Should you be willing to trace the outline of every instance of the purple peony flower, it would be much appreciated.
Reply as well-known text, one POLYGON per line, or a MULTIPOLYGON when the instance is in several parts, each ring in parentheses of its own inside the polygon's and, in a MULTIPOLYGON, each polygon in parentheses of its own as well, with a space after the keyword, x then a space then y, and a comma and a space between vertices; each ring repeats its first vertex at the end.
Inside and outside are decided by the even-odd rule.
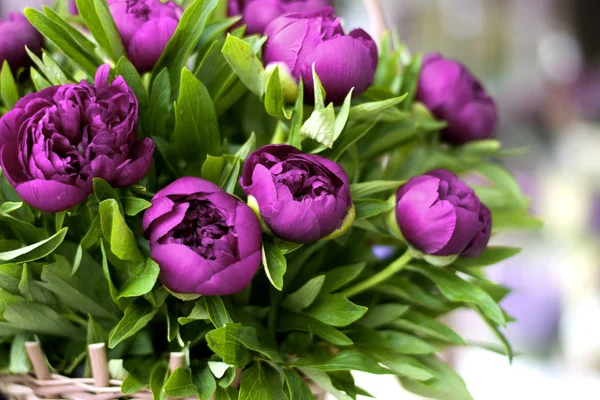
POLYGON ((327 8, 313 13, 303 13, 286 15, 275 20, 267 26, 265 33, 269 36, 264 53, 264 61, 266 65, 276 63, 286 66, 297 82, 301 77, 309 93, 314 89, 312 70, 313 64, 326 92, 328 100, 337 103, 341 103, 353 87, 355 96, 361 94, 372 84, 378 61, 378 53, 376 44, 366 32, 360 29, 352 31, 349 35, 345 35, 339 19, 335 17, 333 9, 327 8))
POLYGON ((74 15, 78 15, 79 13, 78 8, 76 2, 76 0, 69 0, 68 5, 68 10, 70 14, 74 15))
POLYGON ((247 205, 228 194, 211 182, 196 177, 185 177, 177 180, 158 192, 152 200, 152 207, 145 212, 143 219, 143 229, 145 237, 149 239, 151 256, 159 265, 161 270, 160 277, 164 285, 172 291, 183 294, 216 295, 229 295, 240 291, 249 285, 261 262, 262 237, 259 221, 253 212, 247 205))
POLYGON ((40 55, 41 51, 44 42, 43 37, 28 21, 23 15, 16 13, 9 13, 6 21, 0 19, 0 69, 6 59, 13 72, 22 67, 27 67, 31 65, 31 61, 25 49, 26 45, 33 53, 40 55))
POLYGON ((109 7, 130 60, 139 71, 148 71, 152 69, 160 57, 176 29, 183 11, 181 7, 171 1, 163 3, 159 0, 109 0, 109 7))
POLYGON ((443 131, 443 139, 449 143, 457 145, 472 141, 491 137, 497 122, 496 106, 493 100, 488 96, 480 83, 463 65, 456 61, 447 59, 438 54, 430 54, 424 59, 416 96, 436 117, 445 120, 449 126, 443 131))
POLYGON ((249 34, 262 34, 269 23, 278 17, 291 13, 312 12, 331 6, 330 0, 228 0, 228 14, 231 16, 242 15, 241 24, 247 24, 246 32, 249 34))
POLYGON ((240 182, 250 202, 256 202, 263 221, 274 234, 284 240, 297 243, 309 243, 328 236, 341 229, 354 215, 348 178, 341 166, 335 162, 317 155, 305 154, 290 145, 267 145, 252 153, 245 162, 240 182))
POLYGON ((108 83, 110 67, 106 64, 98 69, 94 87, 86 82, 50 87, 26 96, 19 101, 14 108, 0 119, 0 159, 5 176, 26 202, 43 211, 54 212, 65 210, 82 202, 93 190, 93 177, 103 178, 116 187, 130 186, 140 180, 151 166, 154 143, 150 138, 137 141, 138 101, 121 76, 117 77, 112 84, 108 83))
POLYGON ((481 203, 475 192, 451 172, 444 170, 434 170, 423 175, 412 178, 397 191, 396 220, 405 239, 416 249, 427 254, 439 256, 461 255, 467 257, 475 257, 479 255, 485 250, 491 234, 491 215, 489 209, 481 203))

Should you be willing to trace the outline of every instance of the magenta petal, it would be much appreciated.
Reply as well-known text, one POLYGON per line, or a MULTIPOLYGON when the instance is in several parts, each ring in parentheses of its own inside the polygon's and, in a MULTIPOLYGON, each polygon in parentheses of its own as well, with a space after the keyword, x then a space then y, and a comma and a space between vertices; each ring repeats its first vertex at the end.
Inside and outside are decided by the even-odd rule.
POLYGON ((20 109, 16 108, 3 116, 0 120, 0 161, 3 173, 9 182, 14 186, 21 182, 28 180, 28 178, 24 171, 22 166, 19 161, 19 152, 15 150, 18 147, 17 140, 18 121, 23 112, 20 109))
POLYGON ((185 294, 202 294, 195 292, 199 282, 204 282, 210 279, 214 272, 209 266, 206 260, 186 246, 178 244, 159 244, 155 243, 151 245, 151 258, 158 263, 160 267, 160 278, 162 282, 166 287, 175 292, 185 294))
POLYGON ((238 246, 239 256, 243 259, 249 256, 258 249, 261 250, 262 236, 260 224, 256 216, 250 207, 240 202, 237 207, 236 214, 235 225, 238 232, 238 246))
POLYGON ((55 181, 37 179, 22 183, 16 186, 16 191, 23 200, 34 207, 44 211, 53 213, 63 211, 81 203, 86 199, 87 193, 80 188, 55 181))
POLYGON ((460 207, 455 207, 456 219, 454 231, 451 238, 446 245, 435 253, 435 255, 446 256, 457 254, 461 254, 465 249, 469 242, 465 243, 465 238, 470 238, 474 237, 479 229, 478 216, 477 212, 467 210, 460 207))
POLYGON ((127 48, 129 58, 139 71, 150 71, 159 59, 176 29, 178 24, 178 20, 168 17, 148 21, 140 27, 132 38, 127 48))
POLYGON ((149 239, 150 243, 154 243, 158 242, 161 238, 178 225, 182 222, 189 207, 189 203, 181 203, 173 208, 170 212, 166 213, 155 220, 152 224, 152 230, 149 239))
POLYGON ((432 178, 417 185, 403 195, 396 207, 396 213, 397 221, 406 240, 418 249, 428 254, 434 254, 448 244, 454 232, 456 224, 456 214, 453 205, 447 201, 438 201, 438 188, 440 183, 438 179, 432 178))
POLYGON ((211 193, 223 191, 218 185, 200 178, 194 177, 182 177, 156 193, 155 198, 171 195, 189 195, 199 193, 211 193))
POLYGON ((174 202, 165 196, 163 197, 156 197, 152 199, 152 206, 144 212, 142 224, 142 230, 145 236, 149 228, 154 221, 160 217, 171 211, 174 206, 174 202))
POLYGON ((136 144, 129 156, 131 160, 120 172, 113 184, 118 187, 125 187, 133 185, 143 178, 150 168, 152 163, 152 158, 155 148, 154 142, 149 138, 145 138, 136 143, 136 144))
MULTIPOLYGON (((286 25, 282 28, 279 26, 287 22, 286 16, 277 19, 267 28, 267 32, 276 29, 272 25, 280 29, 271 35, 266 43, 264 53, 264 61, 266 66, 272 63, 284 63, 295 78, 299 80, 300 72, 298 62, 300 53, 304 45, 310 47, 305 44, 304 40, 309 34, 311 27, 311 21, 307 19, 297 20, 286 25)), ((318 34, 317 31, 312 33, 318 34)), ((314 38, 313 34, 310 38, 314 38)), ((311 46, 315 46, 314 42, 311 46)))
POLYGON ((327 95, 327 100, 340 104, 354 87, 354 95, 362 94, 373 83, 375 71, 372 62, 371 49, 364 44, 362 40, 347 36, 341 36, 322 43, 304 60, 300 69, 302 78, 309 93, 314 90, 312 78, 312 66, 315 62, 315 69, 322 83, 327 95))
POLYGON ((250 35, 253 34, 262 34, 267 26, 274 20, 283 14, 285 11, 279 0, 255 0, 246 6, 243 14, 243 18, 242 22, 246 24, 247 26, 246 34, 250 35))
POLYGON ((229 295, 240 292, 250 284, 256 272, 261 264, 261 251, 257 251, 249 255, 240 261, 213 275, 210 279, 199 284, 195 289, 195 293, 207 296, 225 295, 229 295))

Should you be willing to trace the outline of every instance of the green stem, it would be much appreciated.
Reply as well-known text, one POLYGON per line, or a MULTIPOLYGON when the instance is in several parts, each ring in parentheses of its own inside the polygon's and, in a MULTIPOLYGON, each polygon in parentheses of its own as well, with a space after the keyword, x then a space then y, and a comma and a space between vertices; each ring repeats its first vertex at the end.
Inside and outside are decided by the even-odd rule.
POLYGON ((343 291, 344 295, 349 298, 359 294, 375 286, 391 277, 405 267, 412 258, 410 249, 407 249, 405 253, 387 267, 381 271, 367 279, 343 291))

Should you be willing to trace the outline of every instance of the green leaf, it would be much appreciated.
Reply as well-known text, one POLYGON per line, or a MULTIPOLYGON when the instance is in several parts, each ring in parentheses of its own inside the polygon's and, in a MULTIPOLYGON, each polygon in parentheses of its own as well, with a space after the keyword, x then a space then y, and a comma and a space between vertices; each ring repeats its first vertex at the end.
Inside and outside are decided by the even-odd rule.
POLYGON ((95 321, 93 317, 90 315, 88 316, 87 339, 87 345, 102 343, 106 343, 108 336, 105 331, 99 323, 95 321))
POLYGON ((119 300, 118 296, 119 292, 115 286, 112 280, 108 263, 107 258, 104 241, 101 241, 100 244, 102 256, 102 268, 104 277, 107 281, 110 294, 113 302, 118 305, 121 310, 123 310, 126 308, 126 304, 124 300, 119 300))
POLYGON ((238 330, 232 331, 233 338, 250 350, 260 353, 267 358, 278 363, 282 363, 283 359, 276 349, 267 344, 264 340, 261 340, 258 335, 255 327, 247 326, 243 326, 238 330))
POLYGON ((342 294, 328 294, 319 298, 305 313, 329 325, 339 327, 347 326, 361 318, 366 313, 367 309, 366 307, 358 306, 350 301, 342 294))
POLYGON ((20 98, 18 91, 17 85, 8 62, 4 59, 0 73, 0 97, 6 109, 11 110, 20 98))
POLYGON ((375 328, 385 325, 395 320, 408 311, 409 307, 406 305, 390 303, 388 304, 378 304, 369 308, 368 312, 365 315, 360 321, 362 325, 375 328))
POLYGON ((43 8, 46 15, 37 10, 30 8, 25 9, 24 14, 32 25, 41 32, 44 36, 55 44, 65 55, 82 68, 89 77, 93 77, 97 69, 103 62, 94 52, 94 44, 50 9, 44 6, 43 8))
POLYGON ((140 73, 136 70, 135 66, 125 57, 121 57, 118 61, 116 68, 116 75, 123 77, 129 86, 133 91, 139 103, 141 110, 145 110, 148 106, 149 100, 149 95, 140 73))
POLYGON ((260 362, 256 362, 250 367, 243 371, 241 379, 241 385, 239 395, 239 400, 272 400, 273 398, 269 390, 269 383, 263 367, 260 362))
POLYGON ((399 93, 406 93, 407 97, 401 106, 402 109, 407 111, 411 109, 416 93, 421 70, 422 62, 422 54, 418 54, 413 56, 409 64, 405 68, 403 72, 402 83, 399 93))
POLYGON ((215 378, 211 372, 210 368, 208 366, 203 368, 198 372, 197 369, 192 378, 194 383, 197 388, 197 393, 200 400, 210 400, 215 392, 217 387, 216 383, 215 378))
POLYGON ((348 346, 353 344, 352 340, 335 328, 307 315, 284 311, 282 312, 278 321, 277 330, 281 332, 294 331, 298 331, 311 332, 325 340, 335 345, 342 346, 348 346))
POLYGON ((427 292, 420 286, 405 278, 397 277, 393 277, 388 284, 387 282, 376 287, 375 290, 386 295, 406 301, 411 304, 415 304, 430 310, 441 311, 446 311, 447 308, 444 302, 435 296, 427 292))
POLYGON ((138 299, 128 306, 122 319, 112 330, 109 335, 109 348, 113 348, 124 340, 134 335, 146 326, 154 317, 159 308, 154 308, 143 299, 138 299))
POLYGON ((293 369, 289 369, 285 368, 284 370, 286 394, 289 400, 315 400, 312 392, 306 383, 304 379, 293 369))
POLYGON ((0 288, 1 288, 11 293, 15 294, 19 293, 19 282, 21 278, 22 274, 23 266, 16 264, 8 264, 0 265, 0 288))
POLYGON ((420 357, 419 360, 422 363, 434 373, 434 378, 426 381, 416 381, 401 377, 400 381, 405 389, 420 396, 432 399, 447 400, 473 400, 463 380, 456 373, 453 369, 435 357, 431 356, 427 357, 420 357))
POLYGON ((25 347, 25 343, 27 340, 27 335, 24 333, 18 333, 13 339, 10 350, 10 361, 8 370, 12 374, 27 374, 30 370, 31 366, 27 354, 25 347))
POLYGON ((238 400, 239 396, 238 392, 235 388, 231 387, 226 388, 226 389, 219 387, 218 387, 214 395, 214 399, 212 400, 238 400))
POLYGON ((124 211, 126 215, 131 216, 136 216, 141 212, 151 207, 152 203, 144 199, 133 197, 127 196, 129 197, 122 197, 121 199, 123 206, 124 211))
POLYGON ((288 143, 293 146, 301 150, 301 131, 303 122, 304 114, 304 85, 301 79, 298 88, 298 96, 296 100, 292 121, 290 126, 288 143))
POLYGON ((206 340, 209 347, 214 353, 221 357, 224 362, 228 364, 233 365, 239 368, 244 368, 251 360, 251 356, 249 350, 243 345, 235 339, 235 336, 243 326, 240 324, 227 323, 228 324, 220 328, 211 331, 206 334, 206 340))
POLYGON ((346 97, 336 117, 336 123, 335 128, 334 141, 338 139, 341 135, 345 127, 350 115, 351 109, 352 96, 355 88, 352 88, 346 97))
MULTIPOLYGON (((383 342, 381 345, 390 350, 404 354, 429 354, 438 352, 440 349, 419 338, 418 337, 403 333, 394 331, 380 331, 383 338, 383 342)), ((374 342, 375 347, 379 345, 374 342)))
POLYGON ((27 246, 12 250, 0 252, 0 264, 5 263, 17 263, 34 261, 44 257, 52 253, 63 241, 66 235, 68 228, 65 227, 49 238, 27 246))
POLYGON ((301 358, 294 362, 293 364, 297 366, 307 367, 324 371, 332 372, 333 371, 361 371, 374 374, 389 374, 390 371, 379 366, 377 362, 366 354, 356 350, 342 350, 342 351, 328 359, 320 361, 313 361, 301 358))
POLYGON ((33 83, 35 87, 36 91, 40 91, 48 87, 52 86, 51 83, 46 80, 34 67, 30 68, 30 76, 33 83))
POLYGON ((480 256, 472 258, 458 258, 454 264, 457 267, 468 268, 489 266, 500 262, 513 256, 519 253, 522 249, 511 247, 500 247, 488 246, 484 252, 480 256))
POLYGON ((503 313, 498 305, 484 290, 470 282, 463 280, 450 271, 445 269, 411 265, 406 268, 419 273, 437 284, 442 294, 449 300, 453 302, 464 302, 476 305, 480 308, 486 316, 499 325, 506 326, 506 321, 503 313))
POLYGON ((174 93, 178 93, 180 85, 180 76, 177 72, 184 69, 185 65, 196 45, 201 37, 208 19, 217 6, 218 0, 195 0, 184 12, 174 33, 154 68, 154 74, 165 69, 172 72, 171 77, 171 86, 174 93))
POLYGON ((370 131, 376 124, 376 122, 365 122, 363 123, 357 123, 347 124, 339 139, 335 143, 332 149, 324 152, 323 156, 331 159, 337 161, 340 157, 343 154, 370 131))
POLYGON ((197 393, 197 389, 192 380, 191 371, 189 368, 177 368, 171 375, 167 381, 164 385, 164 391, 169 397, 178 398, 183 398, 195 395, 197 393))
POLYGON ((301 372, 329 393, 331 394, 339 400, 355 400, 354 398, 339 390, 334 385, 331 380, 331 378, 326 372, 316 369, 304 367, 299 368, 301 372))
POLYGON ((353 200, 359 199, 371 196, 383 192, 387 192, 396 191, 407 181, 386 181, 381 180, 377 181, 373 181, 351 184, 351 192, 353 200))
POLYGON ((84 336, 83 332, 78 328, 71 324, 68 320, 46 305, 32 302, 21 302, 17 303, 10 303, 6 305, 4 318, 14 326, 22 330, 39 334, 44 334, 63 337, 67 337, 77 340, 82 340, 84 336))
POLYGON ((149 258, 144 261, 136 263, 129 271, 129 277, 121 289, 118 298, 129 297, 136 297, 144 295, 150 292, 153 288, 158 278, 160 270, 158 264, 149 258))
POLYGON ((143 130, 146 135, 150 137, 166 137, 166 121, 169 113, 167 112, 172 104, 171 102, 172 88, 168 71, 166 68, 157 73, 155 72, 156 77, 154 79, 151 86, 149 103, 147 116, 149 117, 141 121, 143 125, 143 130))
POLYGON ((267 74, 268 79, 266 83, 266 87, 264 101, 265 108, 268 114, 275 117, 291 118, 291 115, 287 111, 285 107, 285 102, 280 75, 279 66, 276 66, 272 72, 267 74))
POLYGON ((99 203, 103 201, 109 199, 115 199, 120 206, 120 197, 118 192, 114 189, 111 186, 108 182, 101 178, 93 178, 93 185, 94 193, 99 203))
POLYGON ((282 291, 284 282, 283 280, 287 267, 287 261, 282 250, 276 245, 271 242, 265 241, 264 240, 262 250, 262 259, 266 274, 271 283, 277 290, 282 291))
POLYGON ((214 326, 218 328, 226 326, 231 320, 231 319, 221 297, 217 296, 204 296, 205 306, 207 311, 210 319, 214 326))
POLYGON ((204 299, 199 299, 195 304, 190 314, 186 317, 178 317, 178 321, 180 325, 185 325, 192 322, 199 320, 209 320, 210 318, 208 311, 205 305, 204 299))
POLYGON ((394 107, 406 99, 407 95, 406 94, 401 96, 385 100, 369 102, 355 106, 350 109, 349 120, 362 120, 373 121, 377 120, 385 113, 386 117, 386 121, 399 121, 408 118, 409 114, 402 112, 394 107))
POLYGON ((220 156, 214 157, 216 156, 207 155, 206 159, 202 167, 201 174, 202 178, 210 181, 216 184, 220 184, 220 178, 223 172, 224 167, 226 162, 224 157, 220 156))
POLYGON ((465 340, 450 328, 447 326, 424 314, 412 310, 401 316, 403 317, 393 323, 392 327, 411 331, 422 336, 431 338, 458 345, 464 345, 466 344, 465 340))
POLYGON ((325 274, 325 281, 322 288, 322 293, 328 293, 333 292, 343 287, 351 282, 360 275, 366 266, 365 262, 341 267, 333 269, 325 274))
POLYGON ((477 309, 478 314, 480 315, 486 324, 501 343, 505 353, 508 357, 511 364, 514 357, 514 352, 510 343, 503 333, 501 332, 499 328, 482 313, 482 311, 477 309))
POLYGON ((315 301, 321 290, 325 281, 325 275, 320 275, 310 280, 298 290, 288 295, 282 305, 287 308, 294 311, 299 311, 308 307, 315 301))
POLYGON ((333 103, 330 103, 326 108, 318 109, 316 108, 308 119, 303 125, 301 129, 301 134, 314 140, 328 148, 332 148, 336 134, 336 120, 333 103))
POLYGON ((150 388, 152 392, 153 396, 153 400, 166 400, 166 395, 163 388, 168 376, 168 372, 169 372, 167 363, 163 361, 158 361, 154 366, 151 372, 150 377, 150 388))
POLYGON ((389 211, 394 208, 394 204, 388 201, 375 199, 359 199, 354 202, 356 213, 356 220, 371 218, 375 216, 380 215, 389 211))
POLYGON ((424 365, 411 356, 402 355, 386 352, 381 352, 372 354, 375 359, 389 368, 397 375, 419 381, 426 381, 434 378, 434 374, 424 365))
POLYGON ((50 292, 44 288, 42 282, 34 281, 29 271, 30 269, 27 263, 23 267, 21 279, 19 283, 19 291, 26 300, 37 302, 51 306, 56 305, 56 300, 50 292))
POLYGON ((222 49, 222 53, 231 67, 248 89, 261 99, 264 92, 264 81, 265 71, 262 63, 258 58, 252 46, 243 40, 232 35, 228 34, 224 45, 222 49))
POLYGON ((71 308, 93 316, 99 318, 104 318, 116 320, 117 316, 111 311, 100 305, 95 297, 88 282, 81 282, 78 276, 71 275, 70 265, 62 258, 58 258, 56 263, 44 265, 41 276, 42 282, 40 283, 43 287, 52 292, 62 303, 71 308))
POLYGON ((120 58, 125 55, 125 49, 107 3, 103 1, 91 0, 76 0, 77 8, 80 16, 82 17, 91 33, 99 45, 115 63, 120 58))
POLYGON ((109 241, 111 251, 121 260, 136 261, 143 261, 144 259, 138 248, 135 236, 128 226, 123 215, 121 214, 120 207, 117 201, 113 199, 108 199, 100 202, 100 219, 102 231, 105 238, 109 241))
POLYGON ((182 84, 179 96, 175 105, 176 125, 172 140, 179 158, 187 163, 187 173, 197 176, 201 176, 202 166, 208 154, 216 156, 221 154, 221 140, 219 132, 219 125, 212 100, 205 86, 188 70, 184 68, 181 75, 182 84))

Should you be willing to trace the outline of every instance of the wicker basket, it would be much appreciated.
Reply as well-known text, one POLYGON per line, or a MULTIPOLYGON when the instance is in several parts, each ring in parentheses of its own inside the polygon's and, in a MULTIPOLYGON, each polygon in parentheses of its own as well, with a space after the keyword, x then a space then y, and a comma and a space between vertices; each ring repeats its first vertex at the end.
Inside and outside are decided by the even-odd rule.
MULTIPOLYGON (((152 393, 146 389, 124 396, 121 392, 122 380, 109 379, 108 367, 106 353, 106 347, 104 343, 90 345, 89 350, 93 378, 71 378, 51 373, 46 363, 46 359, 38 342, 27 342, 25 345, 27 353, 33 367, 33 374, 9 375, 0 375, 0 391, 10 399, 21 400, 52 399, 95 400, 106 400, 119 398, 140 399, 153 399, 152 393)), ((184 353, 170 353, 169 367, 171 371, 184 365, 184 353)), ((316 400, 324 400, 327 394, 319 387, 311 382, 308 383, 316 400)))

